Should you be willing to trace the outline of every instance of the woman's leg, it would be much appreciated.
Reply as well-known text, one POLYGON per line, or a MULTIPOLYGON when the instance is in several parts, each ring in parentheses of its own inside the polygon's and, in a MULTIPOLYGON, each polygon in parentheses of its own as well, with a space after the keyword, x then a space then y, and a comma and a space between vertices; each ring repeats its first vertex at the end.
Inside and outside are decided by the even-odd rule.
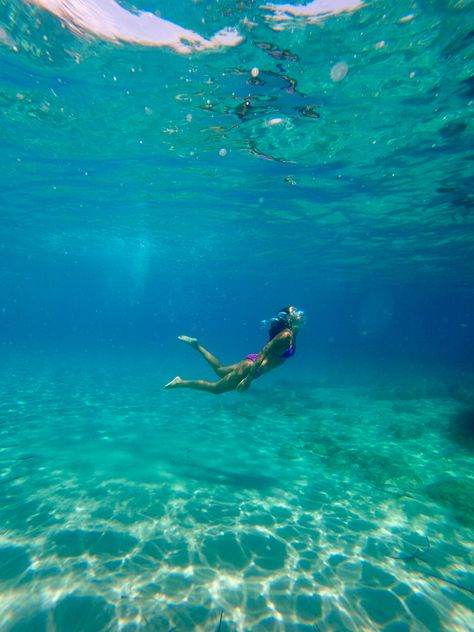
POLYGON ((234 390, 247 373, 251 365, 250 361, 243 361, 237 365, 235 370, 225 376, 221 379, 215 382, 212 382, 204 380, 184 380, 178 376, 164 386, 165 389, 182 388, 190 388, 195 390, 199 390, 215 394, 218 394, 234 390))
POLYGON ((188 344, 195 349, 201 353, 201 354, 208 363, 219 377, 223 377, 233 371, 237 366, 237 364, 226 366, 222 366, 216 358, 199 343, 197 339, 187 336, 181 335, 183 336, 178 336, 178 339, 188 344))

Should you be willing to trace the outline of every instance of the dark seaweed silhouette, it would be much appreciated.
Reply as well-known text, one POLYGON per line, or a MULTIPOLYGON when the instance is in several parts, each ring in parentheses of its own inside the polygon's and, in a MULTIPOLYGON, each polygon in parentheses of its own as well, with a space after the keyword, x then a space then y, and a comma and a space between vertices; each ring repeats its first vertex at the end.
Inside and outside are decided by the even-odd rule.
POLYGON ((425 576, 433 578, 453 586, 463 591, 465 591, 469 593, 474 595, 474 589, 470 587, 465 586, 457 582, 453 581, 432 573, 424 573, 425 576))
MULTIPOLYGON (((425 547, 414 547, 415 549, 413 553, 409 553, 398 556, 387 554, 387 557, 397 560, 408 562, 415 560, 419 560, 422 564, 428 564, 428 562, 421 557, 430 550, 431 546, 430 542, 427 536, 425 536, 426 543, 425 547)), ((437 580, 455 587, 470 594, 474 594, 474 590, 472 587, 466 586, 450 579, 443 577, 434 573, 428 572, 418 569, 410 569, 415 570, 426 577, 430 577, 437 580)))
POLYGON ((424 548, 419 547, 415 547, 414 553, 410 554, 403 554, 399 556, 387 555, 389 557, 393 559, 406 561, 410 561, 414 559, 420 559, 421 562, 425 562, 419 557, 429 551, 431 547, 430 542, 427 536, 425 536, 426 544, 424 548))
POLYGON ((217 632, 220 632, 222 624, 223 616, 223 611, 221 611, 220 618, 217 630, 217 632))

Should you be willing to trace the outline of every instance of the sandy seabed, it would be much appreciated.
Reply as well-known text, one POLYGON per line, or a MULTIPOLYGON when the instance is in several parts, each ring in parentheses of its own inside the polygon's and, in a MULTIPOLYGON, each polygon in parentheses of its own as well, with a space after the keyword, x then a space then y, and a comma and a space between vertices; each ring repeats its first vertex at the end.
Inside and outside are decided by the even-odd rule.
POLYGON ((246 394, 215 397, 191 391, 162 391, 163 377, 129 365, 112 368, 105 362, 73 369, 54 363, 43 366, 11 363, 3 368, 0 378, 0 632, 265 631, 462 631, 474 629, 474 455, 468 427, 474 404, 470 399, 469 378, 457 376, 448 382, 439 378, 381 379, 359 374, 356 385, 335 376, 296 383, 261 381, 246 394))

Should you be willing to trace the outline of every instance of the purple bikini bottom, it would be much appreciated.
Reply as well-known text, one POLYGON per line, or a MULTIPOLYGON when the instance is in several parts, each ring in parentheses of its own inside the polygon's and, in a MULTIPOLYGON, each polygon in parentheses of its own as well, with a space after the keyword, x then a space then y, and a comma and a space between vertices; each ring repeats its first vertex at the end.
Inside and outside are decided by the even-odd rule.
MULTIPOLYGON (((244 358, 247 359, 254 363, 256 360, 259 354, 255 353, 251 353, 253 354, 249 354, 244 358)), ((261 376, 261 371, 259 367, 256 372, 254 376, 254 378, 257 378, 261 376)))

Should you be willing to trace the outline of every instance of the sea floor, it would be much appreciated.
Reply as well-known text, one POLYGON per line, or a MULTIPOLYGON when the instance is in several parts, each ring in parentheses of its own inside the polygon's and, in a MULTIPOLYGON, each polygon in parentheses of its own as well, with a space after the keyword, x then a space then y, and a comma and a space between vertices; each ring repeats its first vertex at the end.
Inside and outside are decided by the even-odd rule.
POLYGON ((386 378, 357 374, 355 380, 306 376, 301 383, 260 379, 247 393, 216 397, 193 391, 162 391, 166 376, 138 361, 118 362, 111 358, 74 364, 65 360, 32 364, 7 360, 0 374, 0 632, 269 631, 466 631, 474 628, 474 456, 464 421, 472 412, 469 378, 386 378))

